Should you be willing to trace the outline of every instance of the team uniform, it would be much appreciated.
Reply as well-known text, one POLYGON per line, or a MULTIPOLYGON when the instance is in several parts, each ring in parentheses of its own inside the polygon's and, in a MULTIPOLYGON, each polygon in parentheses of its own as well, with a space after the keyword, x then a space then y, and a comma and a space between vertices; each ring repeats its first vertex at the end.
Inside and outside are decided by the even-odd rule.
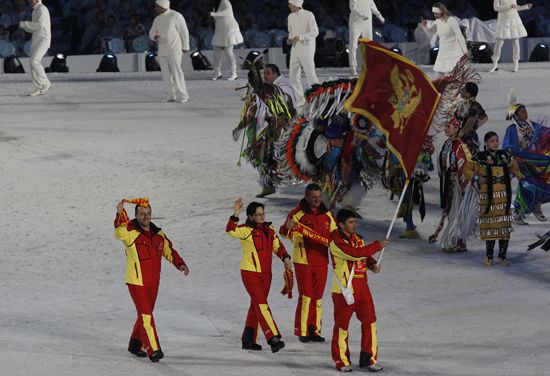
POLYGON ((154 352, 161 349, 158 337, 153 314, 160 281, 162 256, 179 270, 185 263, 162 230, 151 222, 149 231, 142 230, 136 220, 129 220, 127 214, 124 209, 121 214, 117 214, 114 222, 115 230, 115 236, 123 242, 127 259, 125 280, 137 312, 137 318, 131 336, 128 350, 135 354, 144 350, 149 357, 154 352))
POLYGON ((337 229, 330 235, 330 250, 332 258, 332 264, 334 271, 333 283, 331 289, 334 306, 334 327, 331 347, 332 357, 338 369, 350 365, 350 355, 348 343, 348 328, 351 317, 354 312, 361 323, 361 342, 360 367, 367 367, 376 363, 378 354, 375 308, 368 284, 366 270, 376 264, 376 260, 371 256, 382 249, 381 244, 377 241, 367 245, 359 235, 353 233, 349 238, 337 229), (349 304, 344 297, 341 286, 348 286, 348 282, 353 270, 353 275, 351 284, 354 300, 353 304, 349 304))
POLYGON ((234 238, 240 239, 242 246, 242 257, 240 265, 241 275, 244 286, 250 296, 251 300, 242 337, 243 343, 257 343, 258 327, 262 330, 269 344, 274 337, 281 338, 279 330, 276 324, 267 300, 272 280, 272 253, 276 254, 282 261, 290 257, 269 223, 264 223, 254 227, 248 224, 239 225, 237 217, 231 216, 226 227, 227 234, 234 238))
POLYGON ((286 221, 280 229, 280 234, 293 239, 293 259, 299 294, 298 303, 295 316, 295 335, 301 337, 320 336, 322 320, 322 299, 327 277, 328 255, 328 239, 331 232, 337 228, 336 222, 332 214, 323 204, 316 210, 310 208, 305 199, 302 199, 297 207, 291 211, 286 220, 291 220, 298 224, 289 231, 287 230, 286 221))

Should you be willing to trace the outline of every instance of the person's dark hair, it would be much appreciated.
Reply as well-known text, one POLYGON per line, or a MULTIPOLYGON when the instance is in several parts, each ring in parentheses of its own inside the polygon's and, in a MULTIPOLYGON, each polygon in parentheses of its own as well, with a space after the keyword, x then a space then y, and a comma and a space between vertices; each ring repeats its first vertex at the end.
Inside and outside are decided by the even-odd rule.
POLYGON ((496 136, 498 137, 498 134, 496 132, 490 131, 486 133, 484 137, 484 142, 487 142, 491 137, 496 136))
POLYGON ((311 183, 307 185, 305 191, 305 195, 307 196, 310 192, 315 191, 322 191, 321 187, 317 184, 315 183, 311 183))
MULTIPOLYGON (((142 207, 143 208, 147 208, 147 207, 140 205, 135 205, 134 212, 135 216, 137 216, 138 212, 138 208, 142 207)), ((150 207, 149 205, 148 207, 150 207)))
POLYGON ((280 71, 277 65, 275 64, 266 64, 264 69, 266 68, 270 68, 272 72, 278 76, 280 76, 280 71))
POLYGON ((347 209, 342 209, 338 211, 336 218, 338 223, 344 224, 349 218, 357 218, 357 216, 355 212, 351 210, 347 209))
POLYGON ((498 134, 492 131, 490 131, 486 133, 484 137, 484 150, 487 151, 487 147, 486 144, 489 139, 494 136, 497 136, 498 139, 498 134))
POLYGON ((252 202, 247 206, 246 211, 247 216, 251 216, 255 214, 258 207, 259 208, 264 208, 264 206, 262 203, 256 202, 252 202))
POLYGON ((472 82, 466 82, 464 86, 466 91, 473 97, 475 98, 477 96, 478 92, 478 85, 472 82))

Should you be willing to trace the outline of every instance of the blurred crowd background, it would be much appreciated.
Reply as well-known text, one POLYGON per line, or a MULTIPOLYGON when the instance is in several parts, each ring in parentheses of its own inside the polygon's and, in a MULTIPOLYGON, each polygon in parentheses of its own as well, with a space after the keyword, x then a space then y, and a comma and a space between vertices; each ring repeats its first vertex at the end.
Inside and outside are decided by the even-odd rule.
MULTIPOLYGON (((154 49, 146 35, 154 18, 154 0, 42 0, 50 11, 52 22, 52 51, 68 54, 80 54, 103 53, 110 49, 119 52, 140 52, 154 49)), ((286 37, 286 24, 288 13, 287 2, 283 0, 230 0, 245 40, 244 47, 263 48, 281 46, 286 37)), ((376 0, 377 7, 386 19, 384 26, 374 19, 375 40, 382 42, 414 42, 414 30, 422 18, 430 19, 433 0, 376 0)), ((0 53, 9 46, 18 56, 28 56, 30 49, 30 36, 18 27, 19 22, 30 18, 32 10, 25 0, 0 0, 0 53)), ((210 43, 214 30, 214 21, 209 15, 216 1, 171 0, 171 7, 184 15, 191 35, 191 49, 211 49, 210 43)), ((305 1, 304 8, 314 12, 321 33, 328 37, 338 37, 348 43, 348 26, 349 8, 348 1, 323 0, 305 1)), ((550 36, 550 1, 540 0, 530 0, 535 6, 530 10, 520 13, 530 37, 550 36)), ((476 17, 482 20, 494 19, 497 15, 493 8, 493 0, 443 0, 454 15, 462 19, 476 17)), ((528 1, 517 1, 522 5, 528 1)))

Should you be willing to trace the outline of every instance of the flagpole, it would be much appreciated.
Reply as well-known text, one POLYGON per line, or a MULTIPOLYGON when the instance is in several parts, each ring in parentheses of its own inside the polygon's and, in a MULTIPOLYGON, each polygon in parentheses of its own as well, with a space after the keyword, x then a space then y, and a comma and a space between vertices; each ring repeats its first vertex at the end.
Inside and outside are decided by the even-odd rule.
MULTIPOLYGON (((389 239, 389 237, 392 231, 394 225, 397 218, 397 216, 406 192, 410 182, 410 178, 409 180, 408 178, 404 186, 400 197, 394 214, 393 218, 389 227, 386 235, 386 239, 389 239)), ((385 248, 383 248, 380 253, 380 255, 377 261, 377 266, 379 266, 381 262, 385 248)))

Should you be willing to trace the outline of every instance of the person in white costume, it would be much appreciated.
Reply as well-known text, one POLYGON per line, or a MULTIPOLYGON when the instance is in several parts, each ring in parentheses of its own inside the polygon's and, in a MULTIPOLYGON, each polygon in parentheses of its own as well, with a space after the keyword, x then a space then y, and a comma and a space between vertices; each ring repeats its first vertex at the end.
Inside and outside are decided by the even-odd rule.
POLYGON ((435 22, 429 22, 422 19, 422 24, 425 31, 431 35, 437 33, 439 40, 439 51, 433 69, 436 74, 436 79, 441 77, 447 73, 451 72, 456 64, 464 54, 468 53, 466 42, 458 23, 456 19, 448 10, 444 4, 437 3, 432 7, 432 11, 435 18, 435 22))
POLYGON ((493 66, 489 72, 495 72, 498 68, 498 63, 501 54, 501 50, 505 40, 511 40, 513 49, 513 60, 514 66, 512 71, 517 72, 519 69, 520 48, 519 39, 527 36, 527 32, 523 24, 518 12, 532 8, 533 4, 529 3, 518 7, 516 0, 494 0, 493 4, 494 10, 498 12, 497 22, 495 29, 495 39, 496 41, 492 58, 493 62, 493 66))
POLYGON ((312 12, 302 9, 303 0, 289 0, 288 6, 291 13, 288 17, 288 29, 289 35, 287 40, 287 44, 292 45, 290 55, 289 78, 294 90, 297 107, 302 107, 305 103, 304 90, 301 83, 301 71, 303 67, 309 87, 310 86, 319 83, 316 73, 315 68, 314 58, 316 46, 316 38, 319 33, 315 17, 312 12))
POLYGON ((40 62, 50 47, 51 41, 51 28, 50 15, 47 7, 42 4, 40 0, 28 0, 29 5, 33 8, 31 21, 20 21, 19 27, 29 33, 32 33, 31 48, 30 65, 32 78, 35 89, 30 95, 35 96, 44 94, 52 86, 46 75, 44 68, 40 62))
POLYGON ((373 40, 372 16, 375 15, 380 21, 383 24, 385 20, 376 6, 374 0, 349 0, 350 13, 349 22, 349 64, 352 75, 357 75, 357 65, 356 56, 359 37, 366 38, 373 40))
POLYGON ((214 64, 214 75, 213 80, 217 80, 222 77, 221 70, 221 53, 224 51, 230 63, 230 71, 228 80, 235 80, 237 77, 237 65, 235 56, 233 50, 234 46, 243 43, 243 37, 240 31, 239 26, 234 16, 232 6, 229 0, 220 0, 214 12, 210 12, 210 16, 214 18, 215 22, 215 31, 212 40, 214 64))
POLYGON ((156 0, 155 7, 158 14, 155 18, 149 33, 150 38, 158 42, 158 55, 157 59, 161 68, 163 79, 168 97, 167 102, 187 102, 189 98, 181 65, 183 52, 184 53, 189 51, 189 32, 184 17, 178 12, 170 9, 170 4, 169 0, 156 0))

